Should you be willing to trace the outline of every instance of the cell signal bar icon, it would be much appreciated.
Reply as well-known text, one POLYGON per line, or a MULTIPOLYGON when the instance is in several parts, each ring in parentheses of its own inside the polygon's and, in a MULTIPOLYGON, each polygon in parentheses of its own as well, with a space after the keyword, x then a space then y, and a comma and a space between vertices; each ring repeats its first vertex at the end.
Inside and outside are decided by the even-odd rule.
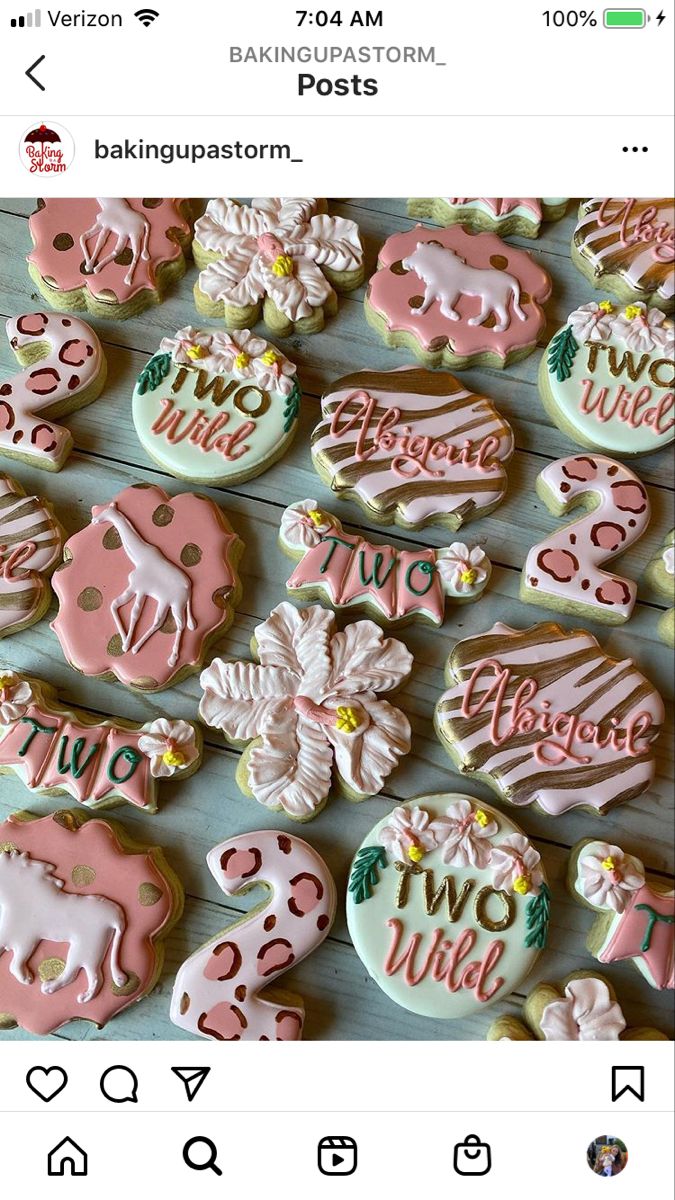
POLYGON ((41 9, 36 9, 34 11, 18 17, 11 18, 10 25, 13 28, 41 28, 41 9))

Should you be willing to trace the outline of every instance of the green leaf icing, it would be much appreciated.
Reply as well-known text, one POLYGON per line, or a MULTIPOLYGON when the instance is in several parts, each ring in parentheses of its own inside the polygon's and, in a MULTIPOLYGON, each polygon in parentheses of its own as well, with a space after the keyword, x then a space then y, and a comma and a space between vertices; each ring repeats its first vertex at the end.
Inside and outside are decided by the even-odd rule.
POLYGON ((542 883, 539 894, 530 898, 526 910, 526 925, 527 931, 525 939, 525 947, 542 949, 546 947, 550 914, 551 896, 550 891, 546 883, 542 883))
POLYGON ((372 888, 379 882, 379 869, 387 866, 387 858, 385 849, 381 846, 368 846, 360 849, 356 855, 348 886, 349 891, 353 894, 354 902, 358 904, 370 898, 372 894, 372 888))
POLYGON ((575 338, 571 326, 566 326, 556 334, 552 341, 548 351, 548 369, 550 374, 554 374, 560 383, 570 377, 574 358, 580 346, 575 338))
POLYGON ((154 356, 143 369, 138 379, 137 388, 140 395, 145 395, 148 390, 154 391, 168 375, 172 365, 171 353, 162 353, 154 356))
POLYGON ((286 405, 284 411, 284 432, 288 433, 299 415, 301 396, 300 389, 296 381, 293 388, 286 401, 286 405))

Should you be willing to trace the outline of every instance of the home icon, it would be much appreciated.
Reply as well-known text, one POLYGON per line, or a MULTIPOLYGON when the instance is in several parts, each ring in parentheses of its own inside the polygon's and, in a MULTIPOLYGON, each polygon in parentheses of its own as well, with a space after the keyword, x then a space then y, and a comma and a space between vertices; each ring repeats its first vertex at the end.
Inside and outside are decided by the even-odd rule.
POLYGON ((66 1137, 48 1153, 48 1176, 63 1176, 67 1174, 74 1176, 87 1176, 88 1170, 88 1157, 85 1151, 70 1137, 66 1137))

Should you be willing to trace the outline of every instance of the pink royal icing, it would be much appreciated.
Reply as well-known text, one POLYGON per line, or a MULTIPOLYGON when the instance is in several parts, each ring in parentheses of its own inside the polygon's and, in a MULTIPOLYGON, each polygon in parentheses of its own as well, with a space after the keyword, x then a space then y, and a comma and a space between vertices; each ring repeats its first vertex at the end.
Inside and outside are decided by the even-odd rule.
POLYGON ((61 559, 63 535, 50 507, 37 497, 24 494, 23 488, 10 477, 0 475, 0 638, 19 624, 30 625, 44 608, 49 574, 61 559))
POLYGON ((626 1022, 619 1004, 613 1000, 607 984, 601 979, 589 977, 569 980, 565 988, 564 998, 548 1004, 541 1015, 540 1026, 546 1040, 582 1041, 602 1041, 617 1040, 626 1028, 626 1022))

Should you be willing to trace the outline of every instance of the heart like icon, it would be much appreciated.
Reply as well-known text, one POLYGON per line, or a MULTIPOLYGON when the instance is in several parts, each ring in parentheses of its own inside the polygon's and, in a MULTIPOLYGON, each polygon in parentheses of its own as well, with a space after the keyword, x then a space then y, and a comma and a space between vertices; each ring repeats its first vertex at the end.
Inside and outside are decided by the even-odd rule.
POLYGON ((68 1077, 65 1070, 58 1066, 46 1068, 38 1066, 30 1069, 26 1076, 26 1084, 41 1100, 48 1103, 64 1090, 68 1082, 68 1077))

